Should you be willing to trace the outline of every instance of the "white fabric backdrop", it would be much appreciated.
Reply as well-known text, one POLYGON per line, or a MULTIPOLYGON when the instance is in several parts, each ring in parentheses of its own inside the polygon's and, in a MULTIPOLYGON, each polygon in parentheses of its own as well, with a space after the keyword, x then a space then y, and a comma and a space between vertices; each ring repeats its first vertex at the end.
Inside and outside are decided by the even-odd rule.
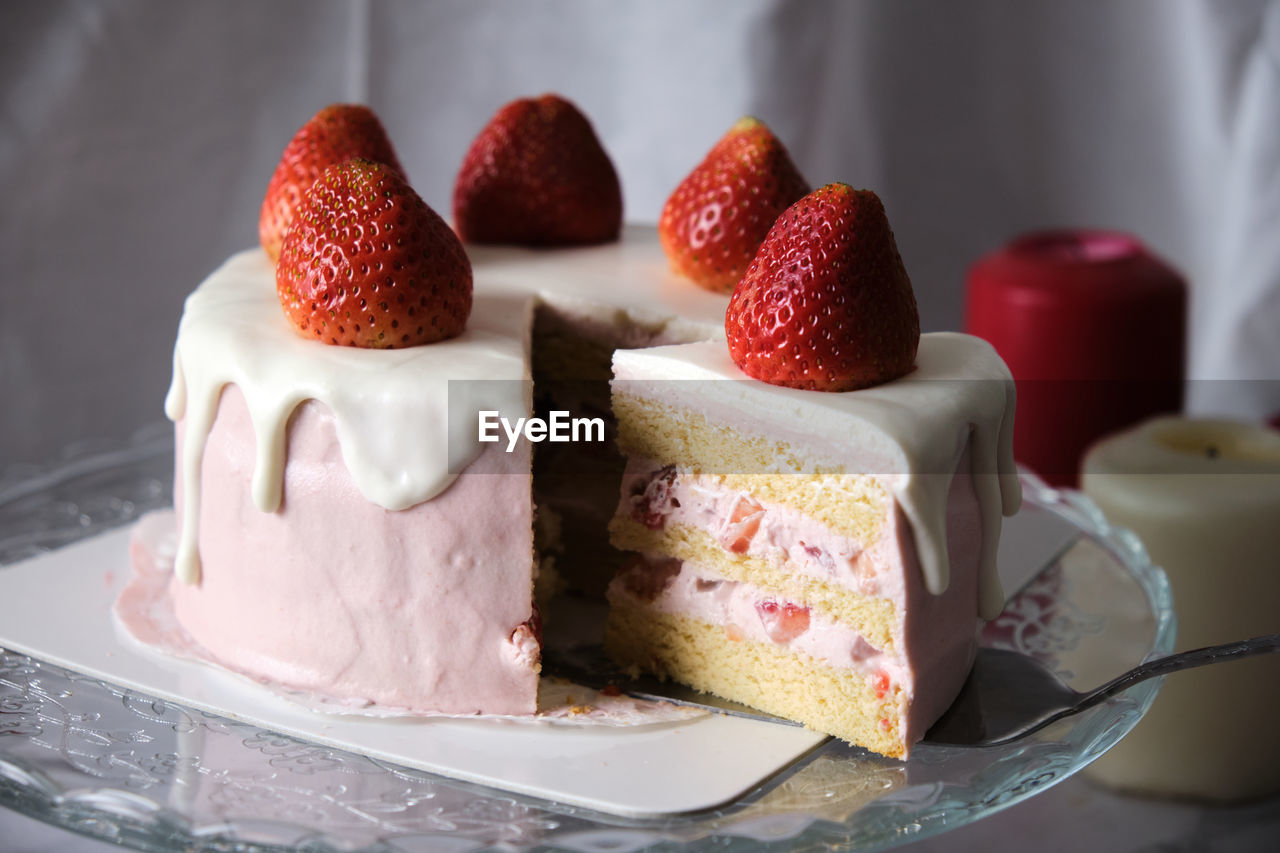
POLYGON ((1132 231, 1185 272, 1192 281, 1192 376, 1270 380, 1252 383, 1199 383, 1192 388, 1191 407, 1261 417, 1280 408, 1280 6, 1267 0, 987 0, 954 3, 925 0, 690 2, 392 2, 49 2, 0 6, 0 466, 45 460, 76 438, 122 436, 160 418, 176 324, 184 295, 230 252, 255 243, 257 206, 275 161, 292 132, 319 107, 338 100, 366 101, 380 113, 419 193, 446 216, 453 176, 470 139, 500 104, 518 96, 557 90, 579 103, 591 117, 622 175, 628 220, 654 221, 669 190, 736 118, 750 112, 770 122, 812 184, 841 180, 876 189, 885 200, 929 330, 961 326, 964 270, 978 256, 1026 229, 1056 225, 1114 227, 1132 231))

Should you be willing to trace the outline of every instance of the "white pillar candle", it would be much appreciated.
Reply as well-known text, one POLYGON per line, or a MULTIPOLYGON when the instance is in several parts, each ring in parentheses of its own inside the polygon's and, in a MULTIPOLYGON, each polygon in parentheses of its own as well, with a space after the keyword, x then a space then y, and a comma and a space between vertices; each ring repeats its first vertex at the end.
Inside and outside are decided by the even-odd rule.
MULTIPOLYGON (((1233 422, 1164 417, 1100 441, 1087 452, 1083 464, 1082 488, 1114 525, 1133 530, 1169 577, 1177 620, 1177 649, 1184 650, 1280 631, 1280 431, 1233 422)), ((1155 794, 1227 801, 1280 793, 1280 655, 1268 655, 1169 675, 1146 718, 1129 735, 1090 768, 1091 776, 1115 787, 1155 794)))

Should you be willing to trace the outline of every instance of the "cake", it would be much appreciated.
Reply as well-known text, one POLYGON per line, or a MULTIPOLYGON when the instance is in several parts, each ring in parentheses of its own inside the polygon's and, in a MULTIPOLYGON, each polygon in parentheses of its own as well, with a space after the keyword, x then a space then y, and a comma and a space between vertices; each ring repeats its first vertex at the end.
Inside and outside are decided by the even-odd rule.
POLYGON ((775 138, 749 121, 726 137, 764 156, 767 168, 711 156, 690 177, 695 188, 659 228, 622 227, 617 178, 585 119, 565 100, 550 96, 508 104, 474 142, 457 180, 453 230, 415 194, 368 108, 337 105, 317 113, 287 147, 262 207, 262 247, 233 255, 188 297, 179 327, 165 412, 176 423, 174 559, 165 599, 185 647, 208 660, 295 694, 380 713, 534 715, 539 707, 543 610, 554 586, 610 597, 609 649, 619 659, 747 702, 899 757, 952 699, 970 665, 978 620, 1002 605, 993 565, 1001 513, 1018 502, 1009 453, 1012 395, 1008 371, 985 343, 953 334, 920 338, 915 302, 877 197, 832 184, 787 207, 801 180, 775 138), (875 225, 840 274, 869 263, 870 280, 837 336, 816 319, 789 340, 787 323, 766 319, 788 348, 785 353, 733 321, 775 233, 794 211, 831 197, 869 205, 875 225), (696 211, 705 200, 730 222, 735 216, 708 181, 726 176, 758 207, 762 191, 782 214, 762 246, 696 211), (689 279, 670 271, 674 251, 690 258, 707 234, 720 241, 714 261, 689 279), (719 279, 729 262, 750 266, 730 298, 719 279), (817 330, 827 340, 803 358, 791 345, 817 330), (536 248, 460 243, 458 234, 480 242, 518 240, 536 248), (741 686, 764 676, 781 679, 782 690, 741 686), (588 163, 570 190, 552 183, 588 163))
POLYGON ((981 620, 993 618, 1004 606, 994 562, 1001 516, 1016 509, 1019 494, 1009 451, 1013 395, 1009 373, 988 343, 965 335, 940 333, 921 336, 916 371, 890 383, 841 395, 799 390, 746 380, 720 341, 617 352, 614 357, 613 403, 627 464, 612 530, 614 544, 638 555, 610 585, 606 649, 621 662, 784 717, 890 756, 902 757, 952 701, 969 671, 981 620))

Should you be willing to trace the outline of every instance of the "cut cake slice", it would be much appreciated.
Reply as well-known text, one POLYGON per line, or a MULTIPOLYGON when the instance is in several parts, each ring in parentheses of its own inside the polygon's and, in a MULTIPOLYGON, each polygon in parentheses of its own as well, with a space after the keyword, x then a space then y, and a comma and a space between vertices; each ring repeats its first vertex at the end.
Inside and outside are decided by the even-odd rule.
POLYGON ((1002 516, 1015 512, 1021 498, 1010 446, 1014 393, 1010 372, 988 344, 969 335, 933 334, 921 337, 915 372, 885 385, 847 393, 805 392, 749 380, 733 364, 722 343, 694 344, 615 353, 612 391, 621 447, 629 458, 611 534, 614 545, 637 553, 611 585, 606 647, 618 661, 792 719, 885 755, 902 758, 955 697, 971 666, 981 619, 995 616, 1004 604, 994 563, 1002 516))

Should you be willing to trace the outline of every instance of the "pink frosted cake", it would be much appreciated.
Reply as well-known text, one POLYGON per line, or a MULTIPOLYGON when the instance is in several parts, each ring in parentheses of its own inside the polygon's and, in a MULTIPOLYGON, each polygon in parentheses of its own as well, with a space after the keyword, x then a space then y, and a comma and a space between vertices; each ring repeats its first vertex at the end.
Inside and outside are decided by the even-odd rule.
POLYGON ((922 336, 914 372, 874 388, 835 394, 779 387, 745 379, 721 342, 616 352, 613 394, 621 445, 629 457, 613 529, 614 544, 640 554, 611 585, 607 647, 618 660, 823 730, 887 755, 902 757, 949 704, 969 671, 981 618, 990 619, 1004 607, 994 562, 1002 515, 1016 511, 1020 495, 1010 453, 1013 395, 1010 376, 991 346, 978 339, 953 333, 922 336))

